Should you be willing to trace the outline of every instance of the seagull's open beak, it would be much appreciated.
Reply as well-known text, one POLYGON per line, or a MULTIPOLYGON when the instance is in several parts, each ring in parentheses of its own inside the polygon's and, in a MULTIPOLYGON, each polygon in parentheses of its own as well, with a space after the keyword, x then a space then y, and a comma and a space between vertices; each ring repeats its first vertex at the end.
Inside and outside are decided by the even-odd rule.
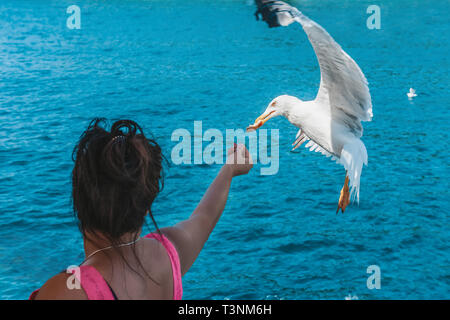
POLYGON ((276 110, 272 109, 268 109, 261 115, 256 119, 253 125, 249 125, 246 129, 247 132, 256 130, 262 126, 262 125, 277 114, 275 114, 276 110))

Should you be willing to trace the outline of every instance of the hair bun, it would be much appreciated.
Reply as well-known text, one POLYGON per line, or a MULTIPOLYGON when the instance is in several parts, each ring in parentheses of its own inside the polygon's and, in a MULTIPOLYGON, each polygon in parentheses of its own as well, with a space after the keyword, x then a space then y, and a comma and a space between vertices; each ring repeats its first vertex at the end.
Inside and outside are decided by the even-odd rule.
POLYGON ((135 136, 138 132, 142 134, 142 130, 139 125, 135 122, 131 120, 119 120, 115 122, 114 122, 112 126, 111 127, 111 134, 115 136, 113 137, 120 136, 124 136, 128 138, 131 138, 135 136))

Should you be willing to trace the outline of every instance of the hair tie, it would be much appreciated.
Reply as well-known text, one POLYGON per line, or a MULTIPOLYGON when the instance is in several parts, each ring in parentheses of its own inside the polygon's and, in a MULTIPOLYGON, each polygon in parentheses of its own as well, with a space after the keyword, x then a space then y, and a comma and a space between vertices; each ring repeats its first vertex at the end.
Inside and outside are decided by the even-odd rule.
POLYGON ((115 136, 112 140, 113 145, 114 144, 124 141, 126 137, 123 135, 119 135, 115 136))

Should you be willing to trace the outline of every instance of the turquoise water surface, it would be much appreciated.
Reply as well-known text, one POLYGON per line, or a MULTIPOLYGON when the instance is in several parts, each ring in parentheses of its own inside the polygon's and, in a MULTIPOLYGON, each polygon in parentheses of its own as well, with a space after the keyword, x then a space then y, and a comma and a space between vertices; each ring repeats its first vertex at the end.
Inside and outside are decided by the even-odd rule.
MULTIPOLYGON (((161 145, 168 160, 176 142, 171 141, 172 132, 181 127, 193 132, 194 121, 202 121, 203 129, 216 128, 225 134, 226 129, 244 128, 256 118, 273 98, 281 94, 292 94, 304 100, 314 99, 321 77, 314 53, 303 31, 298 25, 271 29, 254 18, 253 1, 77 1, 81 11, 81 30, 71 30, 66 27, 67 9, 74 1, 22 1, 2 0, 0 7, 0 299, 24 299, 54 274, 83 260, 82 240, 71 210, 70 196, 71 152, 79 136, 93 117, 130 118, 139 122, 161 145)), ((368 79, 373 101, 374 121, 364 124, 364 140, 369 154, 369 164, 362 173, 360 204, 351 205, 344 215, 334 215, 344 176, 344 169, 319 154, 300 148, 298 153, 289 152, 297 130, 286 119, 276 118, 264 125, 268 129, 279 129, 279 172, 275 175, 261 176, 258 163, 249 175, 235 179, 222 217, 195 264, 183 279, 185 299, 343 299, 350 294, 362 299, 421 299, 450 298, 449 168, 449 6, 449 1, 380 1, 304 0, 292 2, 308 16, 323 26, 360 66, 368 79), (366 7, 375 3, 381 7, 381 30, 368 30, 366 7), (366 283, 369 265, 378 265, 381 271, 381 289, 368 290, 366 283), (419 96, 409 101, 405 94, 412 86, 419 96)), ((166 168, 166 187, 153 205, 154 214, 160 226, 166 226, 188 217, 219 169, 220 165, 172 165, 166 168)))

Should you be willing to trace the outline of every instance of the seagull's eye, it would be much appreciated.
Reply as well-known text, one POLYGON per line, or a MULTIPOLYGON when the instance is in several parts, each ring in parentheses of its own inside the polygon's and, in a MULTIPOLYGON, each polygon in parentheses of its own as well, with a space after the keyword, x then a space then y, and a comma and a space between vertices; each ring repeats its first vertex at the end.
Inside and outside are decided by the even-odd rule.
POLYGON ((274 107, 276 106, 276 102, 274 102, 276 101, 272 102, 271 106, 274 107))

